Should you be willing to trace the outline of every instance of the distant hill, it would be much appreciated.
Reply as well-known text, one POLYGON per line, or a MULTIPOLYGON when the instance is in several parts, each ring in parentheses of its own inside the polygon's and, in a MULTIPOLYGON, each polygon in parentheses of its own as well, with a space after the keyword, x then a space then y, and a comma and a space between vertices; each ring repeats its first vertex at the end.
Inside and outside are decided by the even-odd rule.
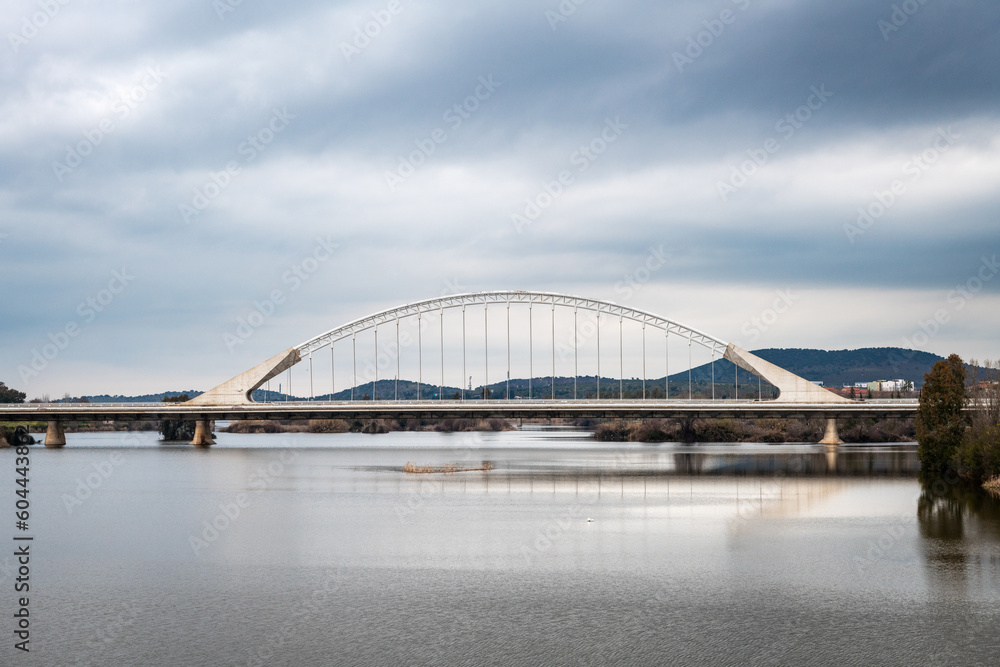
MULTIPOLYGON (((839 388, 846 384, 864 381, 902 379, 913 382, 914 388, 919 389, 923 383, 923 376, 940 357, 931 353, 894 347, 826 351, 818 349, 788 348, 769 348, 751 351, 756 355, 808 380, 821 381, 828 387, 839 388)), ((731 362, 720 360, 715 362, 715 375, 717 382, 721 379, 731 382, 734 375, 734 367, 731 362)), ((712 369, 709 363, 692 369, 692 380, 696 383, 710 383, 712 369)), ((740 383, 757 381, 741 370, 740 383)), ((686 380, 686 372, 671 376, 671 382, 686 380)))
POLYGON ((828 351, 824 350, 791 348, 787 349, 765 349, 754 351, 760 357, 809 380, 821 380, 829 387, 840 387, 845 384, 863 381, 902 379, 913 382, 915 388, 919 388, 923 383, 924 374, 930 370, 932 365, 943 357, 931 353, 894 347, 828 351))
MULTIPOLYGON (((861 381, 896 379, 910 380, 916 389, 923 385, 923 376, 940 357, 932 353, 895 347, 831 351, 799 348, 769 348, 752 351, 758 356, 809 380, 820 380, 826 386, 835 388, 861 381)), ((418 394, 418 383, 406 380, 379 380, 376 389, 379 399, 389 399, 396 395, 401 399, 415 399, 418 394)), ((195 390, 185 390, 135 396, 86 396, 92 402, 156 402, 185 393, 193 397, 202 392, 195 390)), ((727 395, 723 388, 734 384, 735 368, 730 361, 719 360, 714 363, 714 375, 719 396, 727 395)), ((691 369, 691 381, 695 394, 709 395, 712 375, 712 364, 705 364, 691 369)), ((670 376, 671 395, 682 397, 687 393, 688 373, 686 369, 670 376)), ((565 398, 573 396, 573 377, 556 377, 556 398, 565 398)), ((552 387, 550 377, 533 378, 533 397, 551 396, 552 387)), ((256 401, 280 401, 306 398, 258 390, 253 394, 256 401)), ((577 381, 578 396, 596 392, 596 377, 582 375, 577 381)), ((510 379, 511 396, 528 396, 528 379, 510 379)), ((618 394, 619 380, 615 377, 601 377, 601 393, 618 394)), ((741 369, 739 373, 740 394, 745 395, 742 387, 747 386, 749 391, 758 384, 756 377, 741 369)), ((419 386, 419 396, 424 399, 438 398, 438 386, 426 383, 419 386)), ((353 395, 356 400, 366 399, 373 389, 369 382, 356 387, 353 395)), ((642 381, 626 378, 622 384, 626 392, 641 392, 642 381)), ((506 381, 489 385, 494 396, 506 395, 506 381)), ((665 379, 661 377, 647 379, 647 388, 662 387, 665 379)), ((338 391, 334 398, 338 400, 351 400, 351 392, 349 388, 338 391)), ((451 397, 462 390, 455 387, 445 387, 444 397, 451 397)), ((466 399, 480 394, 478 387, 471 392, 466 391, 466 399)), ((315 399, 329 400, 329 394, 315 399)))
MULTIPOLYGON (((162 402, 165 397, 171 398, 185 394, 191 397, 199 395, 203 391, 195 390, 188 390, 184 391, 171 391, 154 394, 149 394, 137 396, 111 395, 84 396, 92 403, 129 403, 162 402)), ((61 399, 54 402, 69 402, 74 399, 61 399)))

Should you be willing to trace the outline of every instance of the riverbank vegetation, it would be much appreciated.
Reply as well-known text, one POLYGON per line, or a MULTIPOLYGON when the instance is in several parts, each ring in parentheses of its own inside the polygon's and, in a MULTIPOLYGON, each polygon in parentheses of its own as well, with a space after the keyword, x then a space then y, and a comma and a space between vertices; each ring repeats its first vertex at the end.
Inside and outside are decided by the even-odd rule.
MULTIPOLYGON (((596 424, 594 438, 599 441, 612 442, 756 442, 771 443, 804 442, 814 443, 822 439, 826 422, 821 419, 781 419, 773 418, 757 419, 709 418, 705 419, 671 419, 613 420, 596 424)), ((841 421, 839 433, 846 442, 869 443, 906 442, 915 440, 914 419, 889 419, 853 418, 841 421)))
MULTIPOLYGON (((185 420, 175 419, 173 420, 160 420, 157 429, 165 441, 189 441, 193 440, 195 431, 195 420, 185 420)), ((176 396, 165 396, 162 400, 163 403, 182 403, 190 399, 187 394, 181 394, 176 396)))
POLYGON ((23 403, 26 397, 25 393, 6 386, 4 382, 0 381, 0 403, 13 404, 18 404, 23 403))
POLYGON ((351 420, 333 419, 293 420, 239 420, 220 430, 232 433, 280 433, 297 432, 320 433, 343 433, 347 432, 373 434, 401 431, 426 431, 449 432, 484 431, 491 432, 515 430, 508 420, 494 418, 484 419, 473 419, 455 418, 453 419, 355 419, 351 420))
POLYGON ((918 456, 924 476, 941 476, 956 472, 959 477, 977 484, 991 483, 994 488, 1000 485, 993 483, 1000 478, 1000 362, 987 361, 981 367, 972 359, 967 367, 959 356, 953 354, 946 360, 938 361, 926 375, 917 415, 918 456))

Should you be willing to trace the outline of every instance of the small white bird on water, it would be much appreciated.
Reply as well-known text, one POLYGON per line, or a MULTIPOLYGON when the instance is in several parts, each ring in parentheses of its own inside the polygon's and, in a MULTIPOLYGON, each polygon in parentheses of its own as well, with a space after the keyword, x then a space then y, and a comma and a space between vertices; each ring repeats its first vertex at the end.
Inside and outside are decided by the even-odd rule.
POLYGON ((593 522, 593 519, 592 518, 588 518, 587 521, 588 523, 593 522))

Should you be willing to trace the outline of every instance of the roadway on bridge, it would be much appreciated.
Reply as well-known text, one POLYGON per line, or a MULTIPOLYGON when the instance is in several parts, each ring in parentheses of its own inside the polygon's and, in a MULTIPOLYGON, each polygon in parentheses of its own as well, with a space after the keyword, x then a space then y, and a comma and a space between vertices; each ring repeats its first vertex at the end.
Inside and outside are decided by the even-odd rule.
POLYGON ((908 417, 917 413, 917 400, 865 401, 838 403, 789 403, 778 401, 734 400, 541 400, 476 400, 372 401, 296 401, 225 406, 194 406, 182 404, 141 403, 125 404, 25 404, 0 406, 0 421, 64 421, 164 419, 204 419, 215 420, 264 419, 455 418, 697 418, 722 417, 760 418, 773 417, 795 418, 816 417, 832 418, 869 417, 908 417))

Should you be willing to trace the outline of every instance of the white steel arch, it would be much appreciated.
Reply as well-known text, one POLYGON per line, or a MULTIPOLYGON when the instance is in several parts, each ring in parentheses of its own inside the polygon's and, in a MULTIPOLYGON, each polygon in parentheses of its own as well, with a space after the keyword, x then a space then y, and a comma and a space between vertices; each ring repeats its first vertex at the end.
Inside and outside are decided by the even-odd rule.
MULTIPOLYGON (((615 318, 641 323, 645 338, 645 327, 651 327, 663 331, 666 340, 671 335, 676 335, 692 344, 696 343, 717 355, 766 380, 778 388, 780 402, 838 403, 847 400, 723 340, 677 322, 646 311, 602 300, 548 292, 513 290, 500 290, 443 296, 406 304, 369 315, 327 331, 293 347, 191 400, 192 405, 233 405, 253 403, 252 393, 270 379, 293 366, 304 358, 310 358, 314 352, 348 338, 355 340, 357 334, 390 323, 398 324, 400 319, 442 313, 446 309, 463 308, 474 305, 506 304, 508 308, 512 304, 544 305, 590 311, 615 318)), ((600 356, 598 352, 598 378, 600 356)))
POLYGON ((369 315, 325 332, 294 347, 301 355, 306 356, 311 352, 366 330, 407 317, 471 305, 508 304, 533 304, 558 306, 583 309, 624 318, 658 328, 670 334, 677 334, 714 351, 720 355, 724 354, 728 344, 720 339, 674 321, 648 312, 602 300, 546 292, 526 291, 487 291, 489 292, 466 293, 429 299, 404 305, 369 315))

